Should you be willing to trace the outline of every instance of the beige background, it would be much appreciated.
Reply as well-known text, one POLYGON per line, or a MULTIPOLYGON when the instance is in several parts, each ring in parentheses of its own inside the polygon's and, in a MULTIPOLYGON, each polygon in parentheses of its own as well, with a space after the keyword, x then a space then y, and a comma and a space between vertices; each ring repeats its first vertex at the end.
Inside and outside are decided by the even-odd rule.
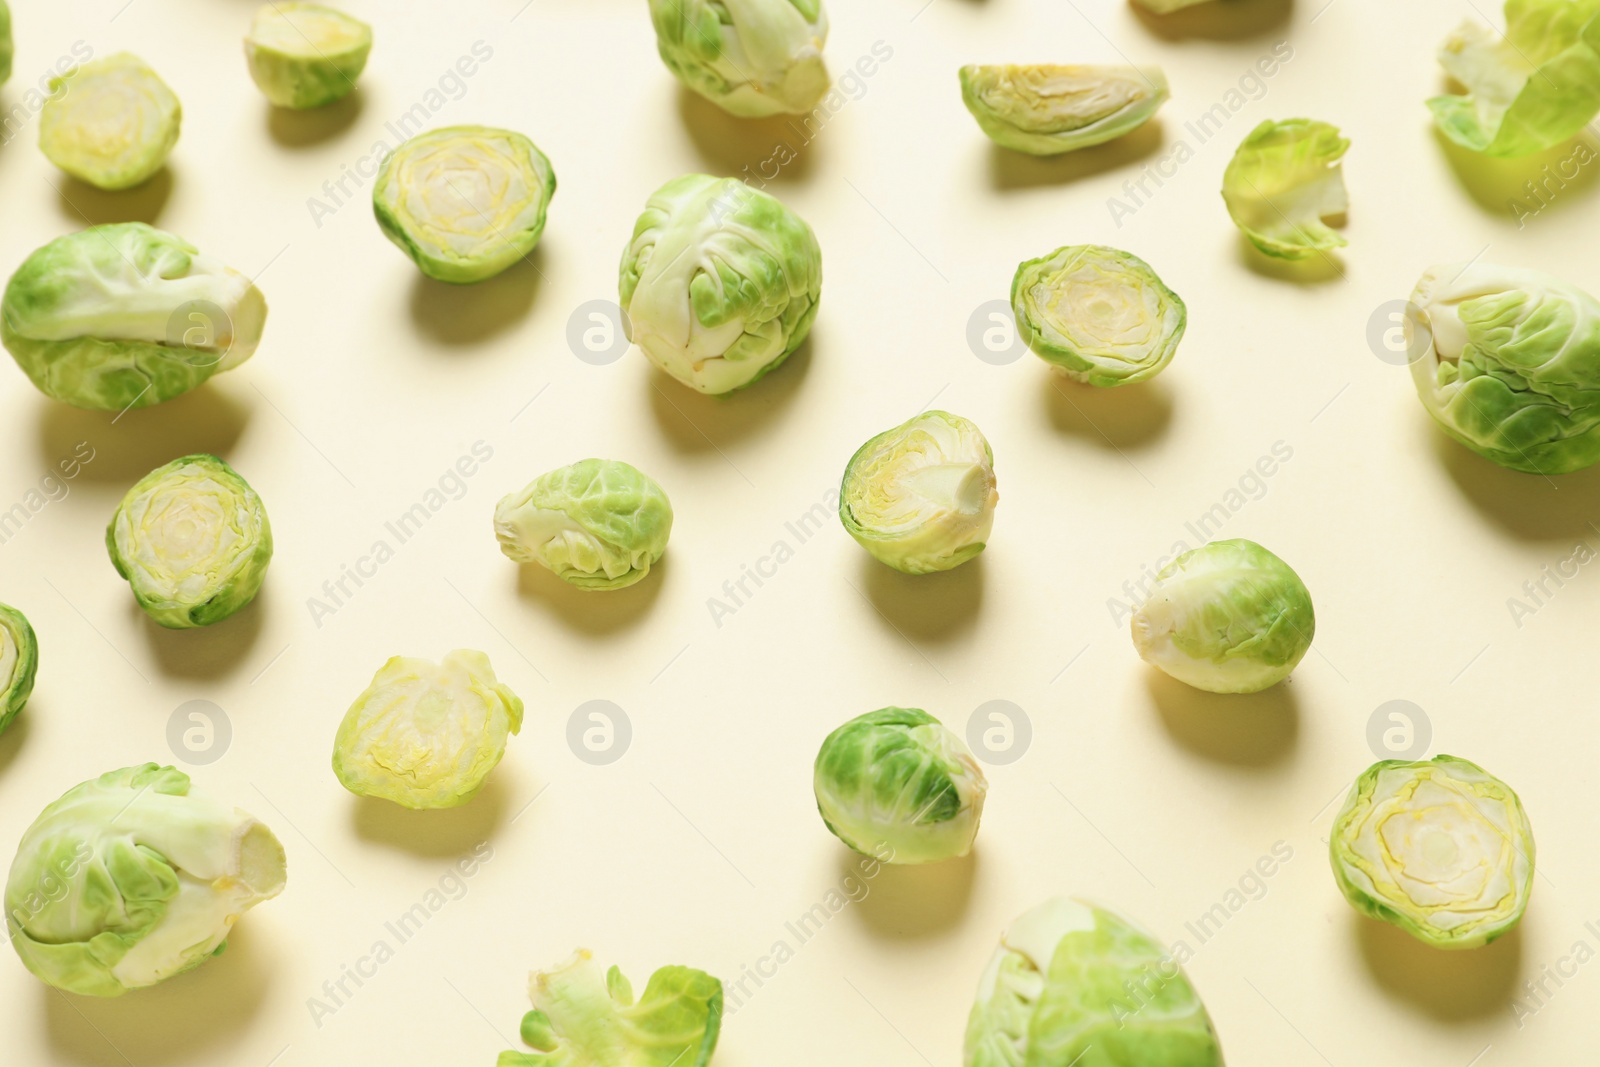
POLYGON ((814 815, 808 769, 820 738, 843 719, 891 702, 926 707, 959 730, 982 702, 1012 700, 1032 720, 1033 743, 1018 761, 996 767, 978 851, 972 861, 879 874, 726 1022, 718 1064, 955 1064, 976 977, 1005 923, 1051 893, 1099 897, 1195 951, 1189 964, 1235 1065, 1576 1063, 1591 1055, 1600 968, 1562 962, 1598 919, 1593 630, 1600 580, 1584 569, 1518 627, 1507 598, 1599 537, 1600 474, 1549 481, 1502 471, 1443 441, 1415 401, 1406 370, 1374 357, 1367 324, 1431 263, 1476 257, 1540 267, 1600 292, 1592 251, 1600 207, 1588 170, 1520 229, 1506 200, 1551 157, 1502 165, 1466 159, 1433 136, 1422 101, 1441 87, 1433 48, 1476 4, 1238 0, 1157 22, 1113 0, 908 0, 836 5, 828 58, 837 73, 881 43, 893 52, 768 186, 817 228, 828 280, 812 343, 746 395, 715 403, 654 374, 637 352, 594 366, 568 348, 568 320, 585 301, 615 298, 616 258, 649 191, 687 169, 736 174, 798 139, 783 123, 737 123, 681 91, 658 61, 644 5, 636 0, 351 3, 379 40, 357 99, 324 115, 275 117, 247 78, 238 43, 254 5, 237 0, 16 0, 17 72, 0 93, 6 108, 75 44, 141 53, 181 95, 186 125, 168 172, 144 190, 112 197, 64 180, 37 152, 35 117, 0 152, 0 267, 87 220, 151 219, 260 279, 273 311, 256 358, 188 398, 118 420, 50 403, 0 360, 0 509, 18 501, 83 440, 97 457, 0 549, 0 598, 25 609, 42 637, 42 666, 33 703, 0 742, 0 844, 7 853, 40 807, 83 778, 140 760, 172 761, 167 723, 184 701, 211 700, 232 722, 232 748, 193 777, 271 823, 291 853, 289 890, 247 917, 223 958, 157 989, 111 1002, 60 996, 0 959, 0 1021, 5 1063, 229 1067, 488 1062, 515 1039, 527 973, 586 945, 642 982, 655 965, 691 963, 730 979, 768 956, 790 922, 852 876, 852 861, 814 815), (1478 760, 1521 790, 1537 832, 1542 873, 1522 931, 1484 952, 1442 956, 1354 916, 1336 892, 1323 854, 1334 801, 1370 760, 1368 717, 1389 699, 1413 700, 1432 722, 1432 748, 1478 760), (437 101, 430 123, 482 122, 525 130, 550 155, 560 179, 544 241, 527 265, 470 290, 427 283, 373 224, 365 186, 319 226, 308 206, 481 41, 493 55, 437 101), (1219 502, 1225 535, 1257 538, 1295 565, 1317 598, 1318 641, 1289 686, 1249 699, 1206 698, 1144 668, 1106 603, 1219 502), (327 766, 336 721, 386 657, 480 647, 528 705, 528 720, 485 796, 455 814, 417 817, 344 793, 327 766), (1113 243, 1146 258, 1190 305, 1189 330, 1173 366, 1153 385, 1098 395, 1058 384, 1031 355, 1003 366, 978 360, 965 339, 975 309, 1006 294, 1017 261, 1077 242, 1113 243), (206 632, 166 633, 143 618, 104 556, 102 528, 125 487, 156 464, 200 448, 226 455, 267 501, 279 544, 263 596, 241 616, 206 632), (908 580, 872 564, 832 520, 802 546, 784 527, 826 497, 858 443, 933 402, 975 419, 993 442, 1002 495, 990 551, 951 575, 908 580), (545 470, 593 454, 636 462, 672 494, 678 525, 659 574, 628 593, 586 597, 500 557, 488 521, 495 499, 545 470), (1122 61, 1163 66, 1174 96, 1150 131, 1051 163, 992 149, 961 107, 954 70, 964 61, 1122 61), (1216 193, 1231 148, 1262 118, 1326 118, 1350 135, 1348 251, 1291 275, 1245 250, 1216 193), (308 603, 480 440, 494 455, 338 612, 314 623, 308 603), (481 841, 493 856, 320 1027, 307 1001, 361 959, 481 841), (592 767, 568 749, 568 716, 596 698, 625 708, 634 736, 622 760, 592 767), (719 627, 707 603, 782 538, 797 550, 719 627), (1119 227, 1106 200, 1183 141, 1193 155, 1119 227), (1510 1001, 1546 967, 1570 975, 1520 1028, 1510 1001), (1293 455, 1244 497, 1228 496, 1278 441, 1293 455), (1184 928, 1218 903, 1237 909, 1203 946, 1184 928), (1227 96, 1282 41, 1293 54, 1270 78, 1227 96), (1184 125, 1220 102, 1229 119, 1202 145, 1184 125), (1279 841, 1293 856, 1257 887, 1248 872, 1279 841))

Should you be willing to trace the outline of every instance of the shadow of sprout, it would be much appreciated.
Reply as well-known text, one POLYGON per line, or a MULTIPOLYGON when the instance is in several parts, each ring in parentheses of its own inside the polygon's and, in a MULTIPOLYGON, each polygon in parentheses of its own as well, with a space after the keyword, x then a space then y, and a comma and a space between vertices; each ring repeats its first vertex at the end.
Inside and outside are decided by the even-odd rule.
MULTIPOLYGON (((662 434, 676 451, 690 454, 717 451, 724 446, 776 428, 780 415, 793 404, 809 370, 815 329, 792 355, 753 384, 722 396, 702 394, 652 366, 648 379, 651 407, 662 434)), ((640 351, 635 358, 648 359, 640 351)))
POLYGON ((45 703, 36 692, 0 736, 0 776, 4 775, 20 754, 32 729, 31 721, 34 714, 42 714, 49 718, 52 712, 39 710, 45 703))
POLYGON ((168 165, 141 185, 122 191, 106 191, 64 174, 57 183, 58 205, 62 214, 75 225, 86 226, 128 222, 141 222, 154 225, 168 201, 175 183, 172 167, 168 165))
POLYGON ((1138 163, 1158 153, 1166 140, 1159 116, 1128 133, 1105 143, 1050 156, 1035 156, 1005 148, 986 140, 988 152, 988 177, 992 187, 1004 191, 1074 182, 1138 163))
MULTIPOLYGON (((1600 152, 1591 136, 1581 134, 1546 150, 1516 159, 1501 159, 1480 154, 1453 142, 1431 122, 1430 129, 1460 187, 1483 209, 1517 223, 1519 229, 1531 218, 1566 200, 1577 203, 1600 176, 1600 167, 1595 166, 1600 152)), ((1452 91, 1465 91, 1457 85, 1452 91)))
POLYGON ((1427 945, 1393 925, 1350 912, 1362 956, 1374 979, 1386 992, 1437 1020, 1461 1021, 1503 1014, 1515 991, 1522 958, 1522 938, 1519 926, 1485 947, 1471 950, 1443 950, 1427 945))
POLYGON ((1154 35, 1166 41, 1177 41, 1191 38, 1236 41, 1262 36, 1287 22, 1293 10, 1293 0, 1210 0, 1166 14, 1155 13, 1130 0, 1130 6, 1138 20, 1154 35))
POLYGON ((1292 754, 1298 739, 1300 718, 1297 697, 1287 680, 1256 694, 1216 694, 1193 688, 1148 665, 1145 680, 1148 694, 1170 737, 1186 750, 1212 761, 1235 766, 1263 768, 1282 762, 1292 754))
POLYGON ((858 898, 855 909, 864 925, 879 938, 905 940, 932 936, 954 928, 966 913, 976 878, 979 851, 976 847, 967 856, 936 863, 913 865, 880 864, 876 875, 868 880, 861 871, 862 856, 841 845, 839 864, 842 885, 864 887, 865 895, 858 898))
POLYGON ((252 404, 212 381, 168 402, 122 413, 83 410, 40 396, 37 441, 40 461, 53 470, 62 459, 77 456, 80 445, 87 443, 93 455, 80 465, 79 478, 89 482, 114 484, 125 488, 159 466, 183 455, 205 452, 225 457, 237 442, 252 413, 252 404))
POLYGON ((780 115, 763 118, 739 118, 681 84, 678 88, 678 112, 691 142, 709 174, 725 174, 742 179, 758 190, 769 183, 804 180, 813 170, 817 153, 813 145, 827 127, 806 115, 780 115))
POLYGON ((1417 421, 1440 463, 1465 499, 1481 514, 1503 530, 1523 541, 1589 541, 1597 534, 1592 523, 1600 510, 1600 465, 1569 474, 1546 476, 1511 470, 1497 464, 1448 437, 1425 412, 1418 411, 1417 421))
POLYGON ((266 124, 269 135, 278 147, 291 149, 314 146, 338 136, 350 128, 359 119, 364 107, 364 96, 358 86, 352 93, 335 103, 319 108, 301 110, 276 107, 266 103, 266 124))
MULTIPOLYGON (((356 796, 351 809, 352 823, 356 833, 363 841, 401 849, 420 857, 435 858, 452 858, 471 851, 478 843, 491 839, 500 826, 507 808, 507 793, 502 781, 502 770, 498 768, 491 775, 480 792, 469 802, 456 808, 429 810, 412 810, 384 799, 356 796)), ((517 745, 518 739, 514 737, 508 741, 508 748, 517 745)))
POLYGON ((1051 367, 1042 379, 1042 395, 1052 427, 1058 432, 1083 438, 1093 444, 1118 449, 1136 448, 1154 442, 1164 435, 1171 421, 1174 406, 1171 391, 1159 377, 1132 384, 1106 388, 1082 384, 1051 367))
POLYGON ((202 680, 220 679, 228 675, 244 662, 257 642, 264 624, 269 596, 270 581, 260 591, 250 604, 226 619, 207 626, 180 630, 163 627, 148 617, 128 593, 128 611, 138 617, 159 669, 167 677, 202 680))
POLYGON ((526 257, 498 275, 480 282, 464 285, 444 283, 417 273, 413 282, 409 307, 413 324, 432 340, 447 346, 469 346, 489 339, 517 325, 526 318, 534 304, 543 279, 544 245, 541 241, 526 257))
POLYGON ((879 562, 863 550, 860 554, 863 586, 873 605, 894 630, 909 639, 939 642, 954 640, 974 629, 981 611, 983 597, 986 551, 949 571, 920 575, 905 574, 879 562))
MULTIPOLYGON (((1336 250, 1314 252, 1308 257, 1297 260, 1284 259, 1268 255, 1259 250, 1241 231, 1237 236, 1237 253, 1240 264, 1257 276, 1304 285, 1314 285, 1345 280, 1343 260, 1336 250)), ((1328 224, 1337 230, 1344 220, 1340 218, 1328 218, 1328 224)))
POLYGON ((644 578, 630 586, 615 590, 585 590, 571 585, 537 562, 518 565, 517 592, 522 600, 539 604, 557 615, 563 623, 591 635, 604 635, 622 631, 640 624, 653 609, 668 578, 671 547, 644 578))

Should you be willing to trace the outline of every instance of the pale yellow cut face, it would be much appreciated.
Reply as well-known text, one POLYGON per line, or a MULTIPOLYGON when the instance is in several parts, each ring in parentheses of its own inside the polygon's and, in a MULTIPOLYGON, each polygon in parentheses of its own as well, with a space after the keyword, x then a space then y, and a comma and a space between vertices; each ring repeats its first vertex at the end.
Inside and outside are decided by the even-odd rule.
POLYGON ((162 167, 178 137, 182 111, 176 96, 155 72, 139 58, 125 53, 88 63, 51 83, 55 93, 40 112, 40 146, 45 155, 64 171, 92 185, 113 191, 142 183, 162 167))

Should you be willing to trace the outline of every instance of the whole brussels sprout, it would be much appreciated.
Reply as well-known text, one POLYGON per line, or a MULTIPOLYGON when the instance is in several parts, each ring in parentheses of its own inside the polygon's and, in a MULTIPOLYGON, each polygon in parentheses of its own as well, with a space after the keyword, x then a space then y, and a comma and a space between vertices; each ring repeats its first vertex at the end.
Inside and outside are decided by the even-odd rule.
POLYGON ((273 105, 295 109, 317 108, 336 102, 351 93, 367 62, 373 40, 371 26, 340 11, 315 3, 273 2, 258 10, 244 43, 251 78, 273 105))
POLYGON ((1449 436, 1490 460, 1514 470, 1549 475, 1578 471, 1600 460, 1600 301, 1556 277, 1536 271, 1475 262, 1434 266, 1418 280, 1404 323, 1412 376, 1423 406, 1449 436))
POLYGON ((995 507, 999 498, 991 448, 976 424, 950 413, 932 409, 870 439, 852 457, 845 470, 840 493, 839 517, 847 532, 877 560, 907 574, 922 574, 952 569, 982 552, 992 529, 995 507))
POLYGON ((336 733, 332 767, 342 786, 358 795, 382 798, 411 809, 451 808, 473 799, 503 756, 509 735, 520 732, 524 703, 506 686, 499 683, 485 653, 462 648, 448 653, 441 664, 414 657, 392 657, 375 675, 370 686, 350 706, 336 733))
POLYGON ((1442 754, 1429 761, 1386 760, 1373 764, 1355 781, 1334 823, 1329 849, 1334 876, 1345 897, 1358 912, 1396 926, 1429 945, 1445 949, 1474 949, 1495 940, 1520 922, 1530 897, 1534 872, 1534 843, 1531 826, 1518 797, 1509 786, 1470 761, 1442 754))
POLYGON ((1178 962, 1144 931, 1110 910, 1076 899, 1056 897, 1023 914, 1006 931, 980 982, 966 1031, 964 1065, 972 1067, 1224 1067, 1220 1042, 1202 1001, 1178 962))
POLYGON ((8 80, 12 71, 14 48, 12 32, 10 11, 6 0, 0 0, 0 85, 8 80))
POLYGON ((182 115, 181 103, 169 87, 144 61, 127 52, 84 63, 50 82, 50 93, 40 111, 40 147, 45 156, 63 171, 93 186, 112 191, 130 188, 146 181, 162 168, 179 137, 182 115))
POLYGON ((1006 148, 1037 156, 1054 155, 1098 144, 1123 136, 1147 122, 1170 95, 1164 73, 1157 67, 1034 64, 960 67, 959 76, 964 103, 988 138, 1006 148))
POLYGON ((1292 568, 1268 550, 1246 539, 1213 541, 1180 556, 1160 572, 1148 598, 1135 611, 1130 622, 1134 644, 1143 660, 1185 684, 1214 693, 1255 693, 1288 677, 1310 647, 1316 627, 1311 595, 1292 568))
POLYGON ((921 864, 968 855, 977 833, 987 789, 986 778, 964 741, 921 709, 888 707, 853 718, 827 736, 814 763, 814 790, 819 811, 829 830, 852 849, 892 863, 921 864))
POLYGON ((828 21, 820 0, 649 0, 661 60, 683 84, 735 116, 762 117, 780 113, 802 114, 815 108, 829 89, 829 76, 821 53, 828 34, 828 21))
POLYGON ((1073 379, 1094 386, 1115 386, 1146 380, 1163 370, 1173 357, 1186 328, 1186 305, 1143 260, 1120 250, 1098 245, 1065 246, 1043 257, 1020 263, 1012 282, 1011 301, 1016 324, 1032 351, 1073 379))
POLYGON ((1159 15, 1165 15, 1207 1, 1205 0, 1134 0, 1137 5, 1152 13, 1159 15))
POLYGON ((0 602, 0 733, 7 728, 25 706, 34 687, 38 661, 37 638, 29 622, 22 612, 0 602))
POLYGON ((252 602, 262 585, 274 546, 266 509, 252 488, 222 459, 205 453, 178 458, 146 475, 129 490, 107 526, 106 542, 111 561, 120 575, 127 580, 140 607, 161 626, 177 629, 211 625, 232 615, 252 602))
POLYGON ((523 489, 505 496, 497 505, 494 520, 496 536, 505 555, 518 563, 537 562, 577 588, 592 590, 620 589, 642 580, 665 551, 674 518, 667 495, 655 481, 626 462, 588 459, 541 475, 523 489))
POLYGON ((1272 257, 1296 260, 1348 244, 1346 240, 1323 221, 1347 213, 1348 199, 1340 163, 1350 144, 1332 124, 1308 119, 1264 120, 1242 142, 1224 172, 1222 194, 1232 220, 1258 250, 1272 257))
POLYGON ((283 846, 268 828, 246 812, 192 791, 189 776, 173 768, 149 763, 110 772, 78 785, 44 809, 22 837, 5 889, 6 918, 13 945, 29 971, 51 986, 82 995, 109 997, 154 984, 198 966, 222 951, 235 922, 252 907, 281 893, 287 877, 283 846))
POLYGON ((0 305, 0 339, 30 380, 46 395, 81 408, 118 411, 165 402, 248 360, 259 344, 267 313, 266 302, 250 278, 201 253, 183 239, 139 222, 98 226, 54 240, 31 254, 11 277, 0 305))
POLYGON ((492 278, 526 257, 536 247, 545 225, 547 209, 556 189, 556 177, 548 159, 526 136, 512 131, 480 126, 459 126, 437 129, 412 138, 384 159, 373 190, 374 213, 384 234, 413 259, 424 275, 446 283, 469 284, 492 278))
POLYGON ((701 393, 722 394, 751 384, 783 362, 806 338, 815 316, 821 287, 821 253, 811 227, 776 199, 735 179, 689 174, 666 183, 650 197, 621 260, 619 294, 627 335, 659 369, 701 393))

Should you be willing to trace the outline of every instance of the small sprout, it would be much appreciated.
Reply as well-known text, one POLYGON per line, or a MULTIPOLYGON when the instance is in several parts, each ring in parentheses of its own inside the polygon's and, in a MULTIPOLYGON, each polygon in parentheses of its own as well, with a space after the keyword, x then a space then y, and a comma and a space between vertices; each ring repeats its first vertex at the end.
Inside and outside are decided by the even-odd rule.
POLYGON ((965 742, 923 710, 889 707, 854 718, 827 735, 814 764, 814 790, 819 811, 828 829, 852 849, 893 863, 920 864, 968 855, 977 834, 988 783, 965 742))
POLYGON ((988 138, 1006 148, 1037 156, 1054 155, 1102 143, 1123 136, 1147 122, 1170 96, 1165 75, 1158 67, 1041 64, 1037 65, 970 65, 960 68, 959 75, 964 103, 988 138))
POLYGON ((1441 949, 1474 949, 1497 939, 1519 923, 1528 904, 1534 873, 1534 843, 1531 826, 1517 795, 1509 786, 1470 761, 1442 754, 1429 761, 1386 760, 1373 764, 1355 781, 1334 823, 1329 850, 1335 879, 1348 902, 1362 914, 1395 925, 1425 943, 1441 949))
POLYGON ((1333 125, 1313 119, 1264 120, 1242 142, 1224 172, 1222 194, 1234 223, 1262 253, 1295 261, 1348 243, 1323 220, 1343 216, 1349 208, 1340 162, 1350 144, 1333 125))
POLYGON ((137 57, 125 52, 83 64, 50 81, 50 93, 40 112, 40 147, 46 157, 63 171, 91 185, 107 190, 127 189, 145 182, 163 167, 179 136, 182 112, 178 98, 154 70, 137 57))
POLYGON ((350 94, 365 66, 372 46, 372 27, 340 11, 316 3, 270 3, 257 12, 244 43, 251 77, 271 103, 282 108, 311 109, 334 103, 350 94))
POLYGON ((650 0, 649 5, 661 59, 681 83, 735 116, 762 117, 781 113, 806 114, 818 106, 831 82, 821 53, 828 34, 828 21, 820 0, 650 0))
POLYGON ((1021 263, 1012 281, 1011 300, 1016 325, 1034 352, 1073 379, 1092 386, 1114 386, 1143 381, 1162 371, 1171 360, 1186 329, 1187 307, 1143 260, 1120 250, 1098 245, 1064 246, 1046 256, 1021 263))
POLYGON ((735 179, 689 174, 668 182, 651 195, 622 257, 618 290, 627 335, 659 369, 701 393, 724 394, 751 384, 782 363, 806 338, 815 316, 821 287, 821 252, 811 227, 776 199, 735 179))
POLYGON ((1212 693, 1255 693, 1288 677, 1310 647, 1316 626, 1311 596, 1297 574, 1285 562, 1255 542, 1237 539, 1212 542, 1180 556, 1160 572, 1149 596, 1132 615, 1132 639, 1142 659, 1181 682, 1212 693))
POLYGON ((264 505, 251 487, 225 461, 206 453, 176 459, 145 476, 130 489, 108 524, 106 536, 107 549, 118 573, 127 580, 140 607, 161 626, 177 629, 198 627, 224 620, 249 604, 261 588, 273 550, 272 533, 264 505))
POLYGON ((1152 13, 1159 15, 1164 15, 1202 3, 1207 0, 1133 0, 1137 5, 1152 13))
POLYGON ((496 505, 494 529, 504 555, 519 563, 537 562, 577 588, 592 590, 620 589, 642 580, 665 551, 674 518, 671 504, 659 484, 633 466, 620 461, 589 459, 541 475, 522 490, 507 495, 496 505))
POLYGON ((839 515, 845 528, 874 558, 904 573, 919 574, 950 570, 982 552, 992 529, 995 507, 999 498, 991 448, 978 427, 962 417, 932 409, 870 439, 849 461, 841 485, 839 515))
POLYGON ((338 729, 333 752, 333 769, 342 785, 356 795, 382 798, 411 809, 449 808, 465 804, 477 794, 503 756, 509 736, 520 732, 524 703, 506 686, 499 683, 485 653, 464 649, 450 652, 439 665, 422 658, 394 656, 376 673, 370 686, 352 703, 338 729))
POLYGON ((10 11, 7 0, 0 0, 0 85, 9 79, 12 69, 14 50, 10 11))
POLYGON ((0 603, 0 734, 6 729, 25 706, 33 689, 38 662, 37 636, 22 611, 0 603))
POLYGON ((412 258, 424 275, 446 283, 469 284, 492 278, 526 257, 536 247, 545 225, 547 209, 556 188, 556 177, 548 159, 527 137, 513 131, 479 126, 458 126, 434 130, 407 141, 383 160, 373 191, 374 214, 385 235, 412 258))

